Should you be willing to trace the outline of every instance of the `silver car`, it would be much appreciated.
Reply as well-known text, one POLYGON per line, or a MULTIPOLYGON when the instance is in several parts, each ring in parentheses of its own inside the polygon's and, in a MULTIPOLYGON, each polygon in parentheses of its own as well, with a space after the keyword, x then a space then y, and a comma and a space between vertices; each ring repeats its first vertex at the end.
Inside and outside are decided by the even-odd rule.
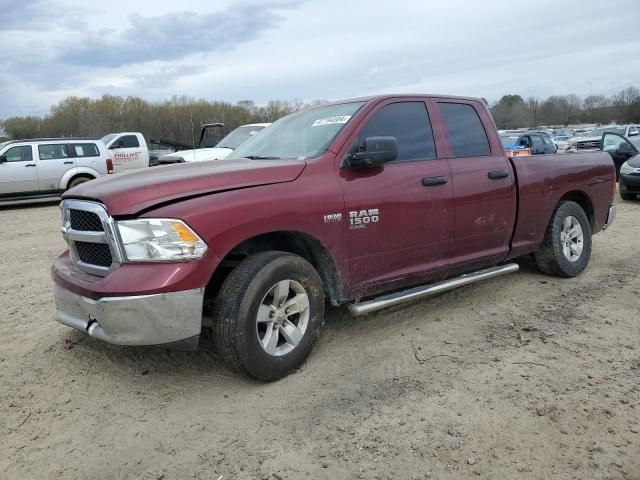
POLYGON ((0 200, 58 195, 62 192, 79 184, 112 172, 113 168, 112 161, 104 144, 98 140, 62 138, 64 139, 37 139, 8 141, 0 144, 0 200))

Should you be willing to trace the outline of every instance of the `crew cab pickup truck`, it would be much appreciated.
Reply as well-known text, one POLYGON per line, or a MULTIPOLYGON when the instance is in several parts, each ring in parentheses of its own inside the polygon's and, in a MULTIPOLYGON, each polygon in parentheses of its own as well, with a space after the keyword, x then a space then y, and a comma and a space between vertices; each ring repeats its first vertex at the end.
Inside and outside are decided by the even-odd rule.
POLYGON ((229 367, 264 381, 279 379, 300 366, 309 354, 323 325, 325 304, 344 305, 356 316, 518 270, 517 258, 532 253, 542 272, 568 278, 583 272, 591 256, 592 235, 610 226, 614 219, 615 170, 610 156, 603 152, 564 154, 509 158, 504 153, 494 122, 483 100, 447 96, 389 95, 343 101, 287 115, 236 149, 231 159, 172 166, 97 180, 66 192, 62 202, 63 234, 70 247, 53 264, 57 320, 100 340, 121 345, 195 346, 202 331, 209 333, 220 356, 229 367))

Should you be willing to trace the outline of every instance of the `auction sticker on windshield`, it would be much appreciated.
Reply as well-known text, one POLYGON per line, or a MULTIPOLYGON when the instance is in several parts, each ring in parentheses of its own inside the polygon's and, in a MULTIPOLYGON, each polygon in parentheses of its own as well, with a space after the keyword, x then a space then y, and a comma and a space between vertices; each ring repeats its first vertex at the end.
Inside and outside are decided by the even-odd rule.
POLYGON ((350 115, 345 115, 343 116, 335 116, 317 119, 312 125, 312 127, 327 125, 336 124, 344 124, 348 122, 351 117, 350 115))

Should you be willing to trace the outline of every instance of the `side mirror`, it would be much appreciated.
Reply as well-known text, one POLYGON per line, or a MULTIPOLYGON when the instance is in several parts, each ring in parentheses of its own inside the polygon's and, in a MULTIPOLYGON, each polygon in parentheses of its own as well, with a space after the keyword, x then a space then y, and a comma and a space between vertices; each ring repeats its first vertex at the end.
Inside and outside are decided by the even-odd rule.
POLYGON ((122 140, 120 139, 113 143, 109 149, 119 149, 124 147, 124 144, 122 140))
POLYGON ((640 132, 636 131, 632 132, 629 132, 628 136, 630 137, 637 136, 640 134, 640 132))
POLYGON ((397 159, 398 155, 397 138, 389 136, 378 136, 376 137, 367 137, 364 141, 364 149, 354 153, 348 158, 348 167, 353 168, 365 168, 379 166, 397 159))
POLYGON ((9 162, 8 161, 8 160, 6 156, 4 155, 0 155, 0 164, 3 163, 9 162))
POLYGON ((629 143, 625 142, 620 144, 617 150, 618 153, 622 153, 625 154, 631 152, 631 146, 629 143))

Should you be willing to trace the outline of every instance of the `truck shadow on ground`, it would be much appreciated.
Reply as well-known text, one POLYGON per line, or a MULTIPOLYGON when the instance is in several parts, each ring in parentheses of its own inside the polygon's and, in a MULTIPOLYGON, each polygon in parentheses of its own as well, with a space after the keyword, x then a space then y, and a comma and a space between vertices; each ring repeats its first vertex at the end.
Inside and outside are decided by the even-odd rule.
MULTIPOLYGON (((201 337, 199 348, 194 351, 185 351, 156 347, 123 347, 106 344, 78 331, 71 330, 60 334, 60 339, 53 348, 64 350, 61 355, 55 357, 62 363, 61 368, 75 369, 79 368, 90 374, 127 378, 135 383, 138 376, 154 375, 162 377, 169 383, 174 379, 190 379, 195 382, 215 379, 240 385, 262 385, 262 382, 251 380, 239 373, 228 371, 214 350, 211 339, 206 336, 201 337)), ((348 349, 349 338, 353 335, 367 335, 373 339, 378 338, 383 331, 389 328, 389 317, 400 311, 406 311, 401 317, 416 318, 417 312, 424 308, 423 299, 394 307, 359 318, 352 317, 346 307, 327 307, 324 327, 317 345, 302 370, 312 369, 315 362, 314 357, 325 355, 331 351, 343 351, 348 349)), ((438 302, 429 306, 430 317, 437 318, 450 302, 456 302, 453 291, 440 294, 430 298, 438 302)), ((537 277, 541 275, 537 269, 533 258, 518 259, 521 274, 537 277)), ((474 289, 472 285, 462 289, 474 289)))
POLYGON ((34 209, 40 207, 45 207, 56 206, 61 202, 61 198, 57 197, 52 198, 38 199, 33 199, 21 201, 14 201, 0 202, 0 211, 16 210, 23 209, 34 209))

